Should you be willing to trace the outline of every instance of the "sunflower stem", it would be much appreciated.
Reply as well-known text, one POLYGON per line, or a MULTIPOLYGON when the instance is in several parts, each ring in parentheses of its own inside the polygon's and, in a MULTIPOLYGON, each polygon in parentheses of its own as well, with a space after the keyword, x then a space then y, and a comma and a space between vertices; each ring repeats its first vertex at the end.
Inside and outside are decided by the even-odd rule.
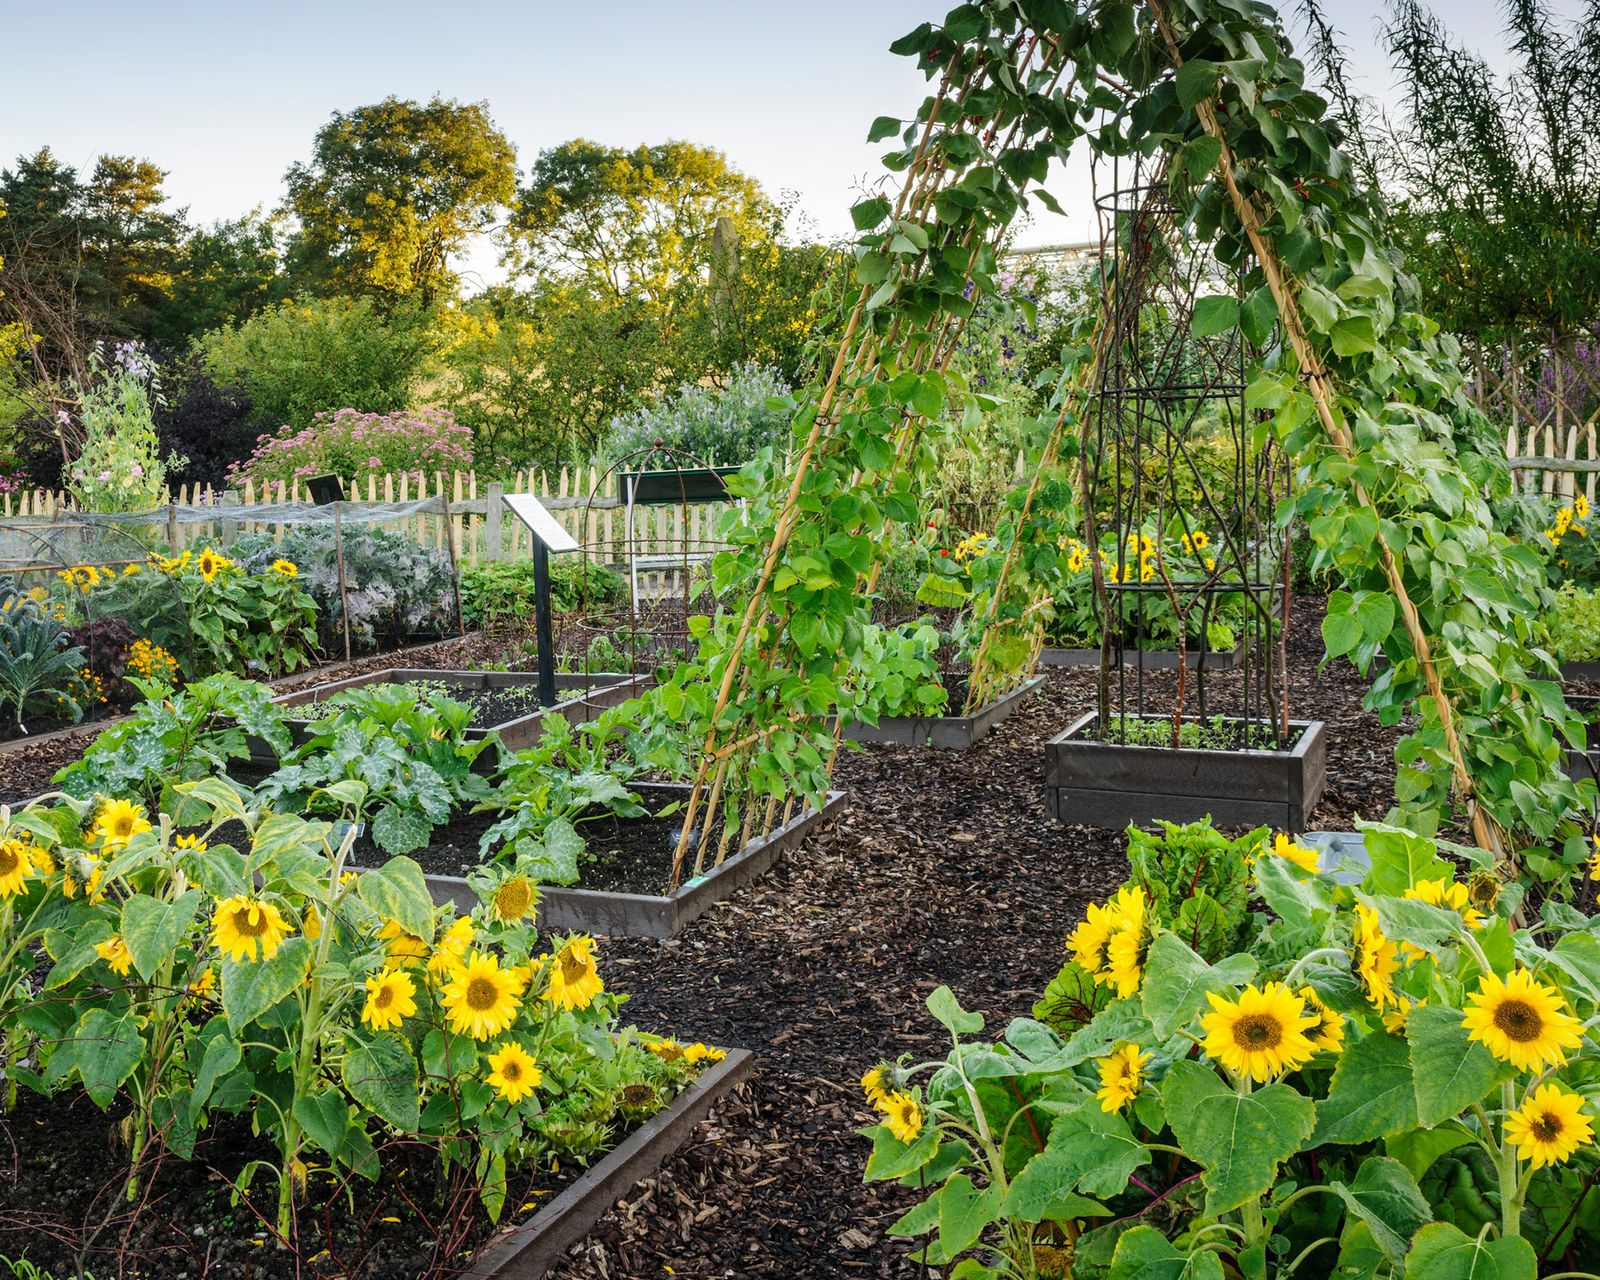
MULTIPOLYGON (((1503 1139, 1498 1165, 1502 1206, 1502 1236, 1508 1238, 1520 1235, 1520 1221, 1526 1185, 1519 1177, 1517 1150, 1514 1144, 1503 1139)), ((1502 1128, 1515 1107, 1514 1083, 1507 1081, 1502 1084, 1502 1128)))

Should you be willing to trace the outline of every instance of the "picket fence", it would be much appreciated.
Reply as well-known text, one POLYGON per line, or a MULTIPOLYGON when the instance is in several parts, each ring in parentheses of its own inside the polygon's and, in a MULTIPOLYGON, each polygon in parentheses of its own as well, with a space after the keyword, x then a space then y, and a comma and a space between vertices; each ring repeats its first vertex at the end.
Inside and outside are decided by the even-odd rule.
MULTIPOLYGON (((489 561, 532 555, 531 533, 503 504, 506 494, 534 493, 585 550, 613 564, 625 559, 625 515, 616 471, 563 467, 556 473, 519 471, 511 479, 481 482, 475 472, 437 472, 431 477, 408 473, 367 476, 353 487, 347 507, 355 521, 363 504, 422 503, 416 513, 381 523, 424 544, 450 550, 464 569, 489 561)), ((240 533, 267 531, 282 539, 284 523, 251 519, 251 507, 311 500, 299 481, 229 490, 181 485, 152 516, 152 525, 167 524, 167 540, 177 549, 203 539, 229 542, 240 533), (183 520, 171 518, 179 507, 185 510, 183 520)), ((642 555, 701 554, 717 544, 717 522, 728 504, 672 505, 636 507, 634 523, 634 553, 642 555)), ((52 519, 72 514, 71 496, 59 491, 25 491, 0 495, 0 519, 52 519)))

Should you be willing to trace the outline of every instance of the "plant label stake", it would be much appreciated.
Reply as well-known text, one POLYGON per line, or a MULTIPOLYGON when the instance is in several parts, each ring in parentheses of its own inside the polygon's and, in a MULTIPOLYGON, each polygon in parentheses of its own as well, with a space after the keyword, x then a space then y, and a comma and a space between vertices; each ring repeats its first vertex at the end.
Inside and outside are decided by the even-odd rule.
POLYGON ((558 553, 578 550, 578 543, 533 494, 511 494, 504 497, 505 505, 531 532, 535 577, 535 616, 540 705, 547 707, 556 705, 555 657, 553 645, 548 554, 553 551, 558 553))

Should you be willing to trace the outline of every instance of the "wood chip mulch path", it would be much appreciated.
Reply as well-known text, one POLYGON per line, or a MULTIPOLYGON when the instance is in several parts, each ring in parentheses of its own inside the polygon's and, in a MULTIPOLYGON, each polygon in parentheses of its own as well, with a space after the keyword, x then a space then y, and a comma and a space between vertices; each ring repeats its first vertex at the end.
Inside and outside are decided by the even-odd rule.
MULTIPOLYGON (((855 1131, 872 1121, 856 1080, 878 1057, 941 1057, 949 1042, 922 1006, 927 993, 945 983, 998 1034, 1011 1017, 1024 1016, 1064 959, 1063 939, 1089 902, 1112 893, 1127 872, 1120 833, 1056 824, 1045 814, 1042 744, 1094 703, 1096 672, 1056 670, 1040 694, 969 754, 879 745, 844 758, 838 775, 852 802, 838 825, 668 942, 603 941, 602 968, 612 986, 633 995, 626 1015, 639 1025, 755 1050, 758 1075, 665 1168, 618 1205, 551 1275, 558 1280, 632 1280, 643 1277, 918 1277, 925 1273, 906 1258, 911 1246, 884 1233, 914 1198, 894 1186, 860 1182, 868 1145, 855 1131)), ((1313 826, 1347 830, 1355 814, 1379 819, 1392 803, 1396 732, 1359 708, 1366 682, 1345 662, 1319 673, 1321 602, 1302 599, 1292 617, 1293 715, 1328 722, 1330 779, 1313 826)), ((1217 672, 1207 676, 1208 707, 1223 711, 1238 678, 1217 672)))

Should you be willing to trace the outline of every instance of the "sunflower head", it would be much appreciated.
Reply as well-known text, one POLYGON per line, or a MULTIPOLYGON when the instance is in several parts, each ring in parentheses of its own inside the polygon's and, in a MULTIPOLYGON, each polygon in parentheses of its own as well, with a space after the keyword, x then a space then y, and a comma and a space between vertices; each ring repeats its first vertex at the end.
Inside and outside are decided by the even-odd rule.
POLYGON ((1144 1065, 1153 1055, 1142 1050, 1138 1043, 1121 1044, 1109 1055, 1098 1060, 1097 1065, 1101 1086, 1096 1095, 1102 1106, 1102 1110, 1108 1113, 1117 1111, 1137 1097, 1142 1086, 1144 1065))
POLYGON ((1299 844, 1287 832, 1278 832, 1269 850, 1270 853, 1291 863, 1304 871, 1314 874, 1318 871, 1318 856, 1315 850, 1299 844))
POLYGON ((877 1105, 885 1124, 900 1143, 912 1143, 920 1134, 925 1122, 925 1116, 921 1104, 910 1094, 900 1090, 890 1094, 877 1105))
POLYGON ((403 970, 388 967, 368 978, 365 984, 367 995, 361 1016, 363 1022, 377 1031, 387 1030, 400 1026, 406 1017, 414 1015, 417 1009, 415 998, 416 988, 413 979, 403 970))
POLYGON ((1206 993, 1213 1010, 1202 1018, 1202 1025, 1207 1033, 1203 1046, 1207 1054, 1236 1074, 1259 1082, 1269 1080, 1306 1062, 1316 1050, 1307 1033, 1321 1022, 1317 1015, 1307 1012, 1303 999, 1278 982, 1269 982, 1258 988, 1253 984, 1247 987, 1235 1002, 1210 992, 1206 993))
POLYGON ((513 971, 502 968, 497 954, 471 951, 453 972, 443 991, 441 1002, 447 1013, 453 1031, 481 1041, 502 1033, 512 1025, 521 1006, 522 983, 513 971))
POLYGON ((536 907, 539 897, 537 887, 526 876, 514 875, 501 882, 494 892, 491 901, 492 913, 495 919, 508 923, 514 923, 523 919, 536 907))
POLYGON ((96 945, 97 955, 108 964, 114 974, 121 976, 128 975, 132 966, 132 958, 121 935, 116 934, 96 945))
POLYGON ((533 1056, 517 1041, 507 1041, 487 1057, 490 1069, 487 1080, 502 1099, 514 1105, 533 1092, 542 1083, 542 1073, 533 1056))
POLYGON ((272 572, 278 576, 291 579, 298 576, 298 568, 294 563, 285 559, 280 558, 273 561, 270 567, 272 572))
POLYGON ((233 565, 233 561, 210 548, 206 548, 200 555, 197 565, 198 570, 204 580, 208 583, 212 582, 219 573, 233 565))
POLYGON ((604 990, 603 980, 599 977, 593 952, 594 938, 580 935, 569 939, 551 959, 549 982, 543 999, 549 1004, 572 1011, 587 1009, 604 990))
POLYGON ((107 801, 101 809, 93 828, 93 832, 107 850, 117 849, 127 844, 134 836, 151 830, 152 826, 141 807, 128 801, 115 799, 107 801))
POLYGON ((1504 1126, 1506 1139, 1516 1147, 1518 1156, 1529 1161, 1534 1169, 1565 1162, 1581 1147, 1594 1143, 1593 1120, 1583 1112, 1583 1097, 1564 1090, 1554 1083, 1545 1083, 1533 1092, 1519 1109, 1506 1115, 1504 1126))
POLYGON ((1344 1036, 1344 1018, 1325 1004, 1313 988, 1308 985, 1300 988, 1298 992, 1307 1012, 1316 1016, 1317 1022, 1306 1028, 1306 1034, 1315 1050, 1338 1053, 1342 1048, 1344 1036))
POLYGON ((1352 970, 1359 979, 1369 1003, 1380 1012, 1399 1001, 1393 987, 1393 976, 1399 967, 1399 949, 1382 931, 1377 913, 1363 902, 1355 906, 1356 920, 1353 937, 1352 970))
POLYGON ((1520 967, 1503 980, 1491 972, 1480 980, 1478 990, 1468 996, 1469 1008, 1461 1021, 1471 1039, 1481 1041, 1497 1059, 1511 1063, 1517 1071, 1534 1071, 1564 1065, 1567 1051, 1577 1049, 1581 1043, 1581 1023, 1565 1009, 1565 1003, 1558 990, 1537 981, 1529 971, 1520 967))
POLYGON ((386 952, 390 962, 401 967, 409 967, 425 962, 431 953, 428 940, 411 933, 397 921, 391 919, 386 921, 378 936, 387 943, 386 952))
POLYGON ((427 963, 428 973, 436 979, 441 979, 458 967, 475 936, 471 918, 465 916, 458 919, 441 935, 427 963))
POLYGON ((238 895, 219 902, 213 912, 213 940, 216 946, 234 961, 271 960, 290 933, 290 927, 275 905, 250 896, 238 895))
POLYGON ((11 837, 0 841, 0 897, 11 898, 22 892, 26 881, 34 869, 34 854, 27 842, 19 838, 11 837))

